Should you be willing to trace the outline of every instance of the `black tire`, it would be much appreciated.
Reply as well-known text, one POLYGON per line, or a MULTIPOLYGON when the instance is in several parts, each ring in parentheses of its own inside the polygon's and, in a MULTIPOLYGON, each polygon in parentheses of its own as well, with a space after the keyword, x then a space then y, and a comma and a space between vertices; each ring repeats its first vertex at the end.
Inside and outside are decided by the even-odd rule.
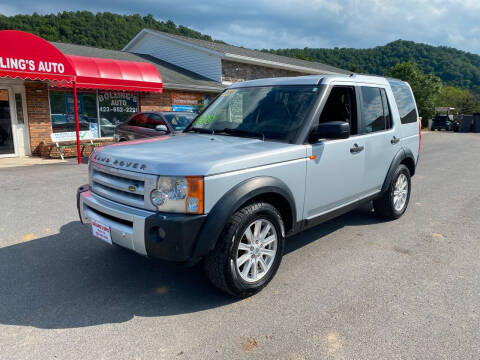
POLYGON ((386 192, 382 196, 377 199, 373 200, 373 205, 375 213, 382 218, 390 220, 399 219, 397 218, 401 217, 406 210, 408 206, 411 190, 411 178, 409 170, 405 165, 401 164, 397 168, 386 192), (407 195, 405 203, 401 210, 397 210, 394 205, 394 195, 395 185, 397 181, 401 174, 405 174, 408 184, 407 195))
POLYGON ((255 202, 245 206, 230 217, 221 234, 217 242, 215 249, 205 258, 204 267, 207 276, 214 286, 225 292, 236 297, 243 298, 250 296, 258 292, 266 286, 274 276, 277 271, 282 259, 285 239, 285 234, 283 222, 280 214, 274 206, 264 202, 255 202), (246 282, 240 275, 235 262, 239 244, 247 227, 251 225, 255 220, 266 220, 274 226, 277 237, 276 253, 271 266, 262 278, 255 282, 246 282))

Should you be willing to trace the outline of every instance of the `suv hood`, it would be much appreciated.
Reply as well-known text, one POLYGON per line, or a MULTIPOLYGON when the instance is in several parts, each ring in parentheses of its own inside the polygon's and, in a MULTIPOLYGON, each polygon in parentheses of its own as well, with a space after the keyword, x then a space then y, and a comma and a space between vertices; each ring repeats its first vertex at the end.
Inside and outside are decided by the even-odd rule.
POLYGON ((117 143, 112 145, 96 149, 95 156, 91 158, 95 163, 126 170, 158 175, 169 175, 188 176, 201 175, 205 176, 298 159, 306 157, 306 147, 302 145, 295 145, 278 142, 224 135, 215 135, 192 133, 186 133, 173 136, 163 136, 141 140, 117 143))

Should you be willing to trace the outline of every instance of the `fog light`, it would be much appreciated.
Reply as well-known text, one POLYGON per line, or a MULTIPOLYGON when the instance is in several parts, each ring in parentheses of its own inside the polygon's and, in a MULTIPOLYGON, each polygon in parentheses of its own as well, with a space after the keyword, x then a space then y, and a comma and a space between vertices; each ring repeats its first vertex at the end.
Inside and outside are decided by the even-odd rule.
POLYGON ((159 190, 153 190, 151 194, 151 200, 152 204, 158 207, 164 204, 168 197, 168 195, 163 192, 159 190))

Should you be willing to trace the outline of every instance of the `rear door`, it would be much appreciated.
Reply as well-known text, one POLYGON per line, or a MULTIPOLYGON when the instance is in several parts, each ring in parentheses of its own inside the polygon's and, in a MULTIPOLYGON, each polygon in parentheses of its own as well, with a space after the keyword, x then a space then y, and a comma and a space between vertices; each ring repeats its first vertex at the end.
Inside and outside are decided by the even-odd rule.
POLYGON ((361 116, 361 137, 365 144, 365 157, 364 190, 369 193, 374 193, 380 190, 386 177, 389 168, 394 156, 401 148, 399 130, 392 115, 391 107, 386 88, 378 85, 366 86, 360 86, 361 94, 360 98, 361 116))
POLYGON ((400 128, 400 133, 402 146, 413 154, 415 160, 417 161, 420 141, 419 128, 419 119, 415 100, 411 89, 408 83, 398 80, 389 80, 389 81, 396 106, 398 110, 398 121, 400 128))
POLYGON ((351 129, 351 135, 348 139, 321 140, 311 145, 312 157, 307 163, 306 194, 304 212, 304 217, 315 222, 315 218, 362 197, 364 193, 362 180, 364 172, 365 158, 365 142, 358 133, 358 107, 357 90, 354 86, 334 85, 330 91, 328 99, 318 120, 319 123, 330 121, 346 121, 350 123, 351 129))

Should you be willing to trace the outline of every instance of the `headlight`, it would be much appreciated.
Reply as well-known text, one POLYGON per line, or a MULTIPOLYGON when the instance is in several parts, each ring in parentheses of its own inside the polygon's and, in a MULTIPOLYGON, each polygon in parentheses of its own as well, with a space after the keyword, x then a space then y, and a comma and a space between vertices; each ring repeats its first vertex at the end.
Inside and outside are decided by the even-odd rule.
POLYGON ((167 194, 159 190, 153 190, 151 194, 151 203, 158 207, 164 204, 168 196, 167 194))
POLYGON ((150 195, 152 204, 160 211, 180 213, 193 213, 198 214, 203 213, 203 194, 204 190, 203 181, 203 177, 196 176, 188 177, 172 177, 162 176, 158 178, 157 189, 152 191, 150 195))

